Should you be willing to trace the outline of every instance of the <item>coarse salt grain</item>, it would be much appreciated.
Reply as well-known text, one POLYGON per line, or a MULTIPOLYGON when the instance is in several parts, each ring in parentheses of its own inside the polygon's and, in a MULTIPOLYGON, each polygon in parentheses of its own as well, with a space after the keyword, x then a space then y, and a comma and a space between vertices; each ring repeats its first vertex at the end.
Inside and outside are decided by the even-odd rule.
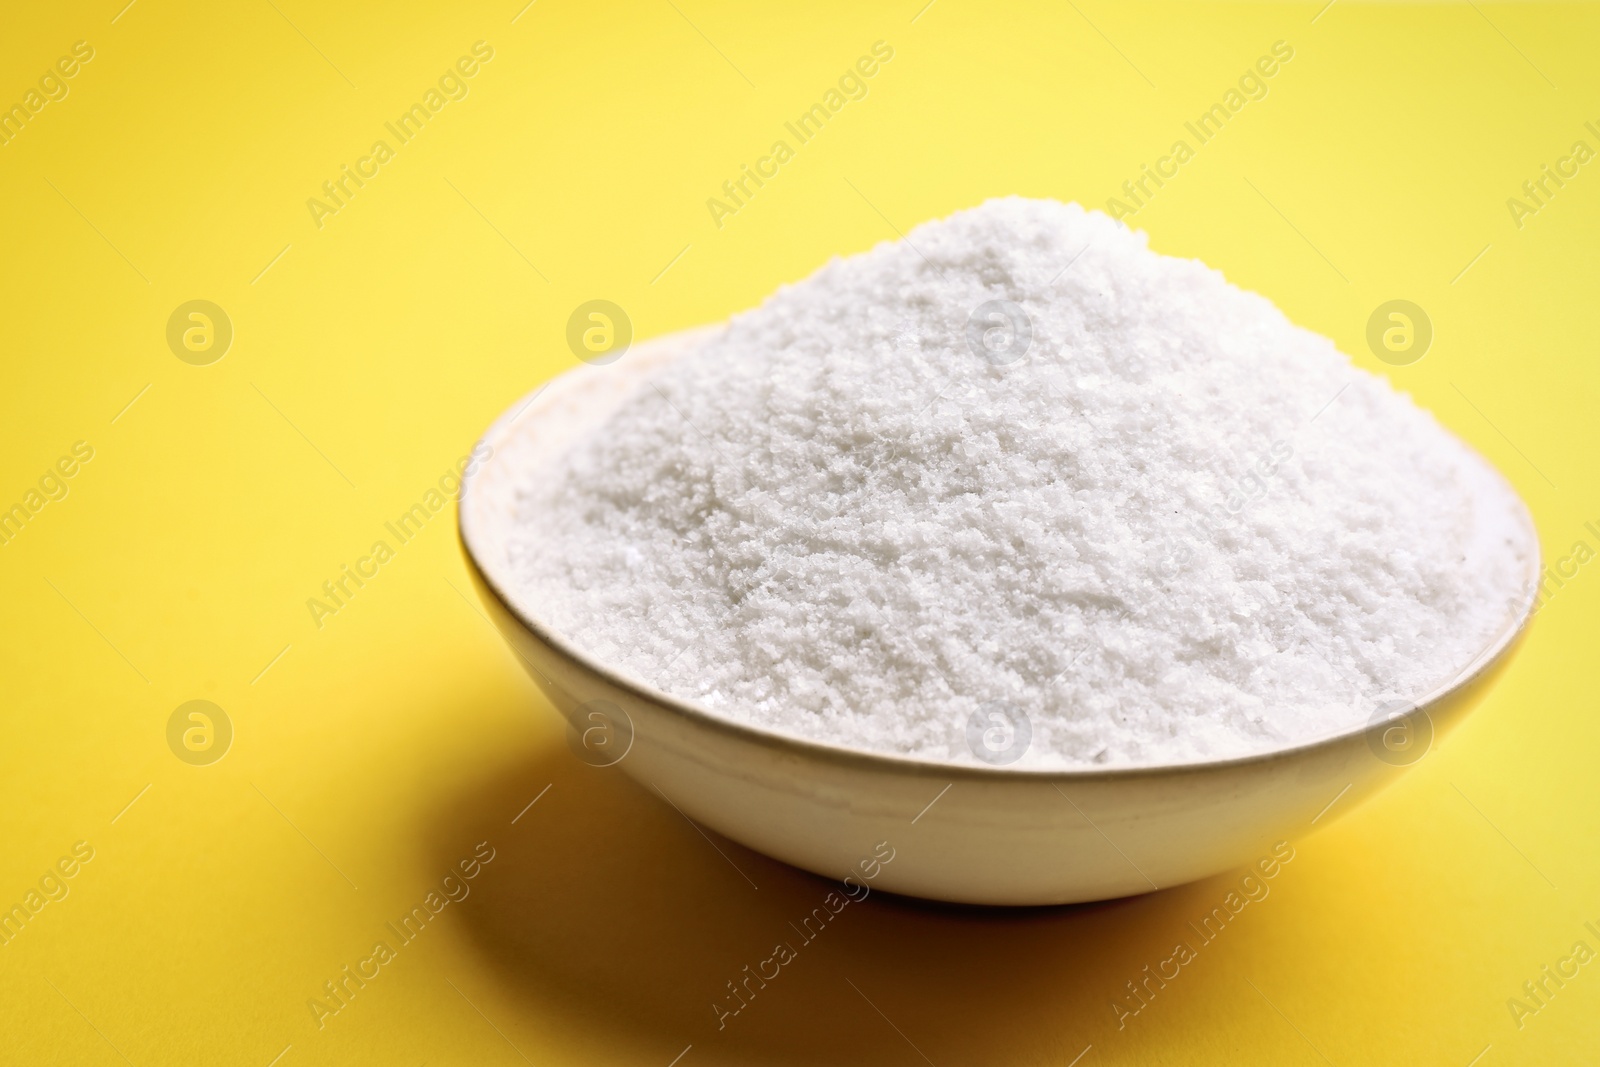
POLYGON ((1536 549, 1523 505, 1488 464, 1382 379, 1357 368, 1325 338, 1292 325, 1268 299, 1236 288, 1199 262, 1154 254, 1143 236, 1073 204, 1008 198, 952 215, 786 287, 654 375, 554 466, 523 471, 506 540, 516 600, 593 657, 652 686, 750 724, 861 749, 954 761, 1039 766, 1163 763, 1250 754, 1361 725, 1389 702, 1417 700, 1451 680, 1503 632, 1526 588, 1536 549))

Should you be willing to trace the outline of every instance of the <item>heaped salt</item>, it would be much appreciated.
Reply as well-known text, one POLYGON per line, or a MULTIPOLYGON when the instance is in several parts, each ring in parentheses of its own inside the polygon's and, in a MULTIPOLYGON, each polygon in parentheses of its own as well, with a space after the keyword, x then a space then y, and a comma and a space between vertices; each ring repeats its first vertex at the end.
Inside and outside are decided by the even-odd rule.
POLYGON ((956 761, 1045 766, 1174 762, 1253 753, 1361 725, 1387 702, 1417 699, 1449 681, 1504 630, 1537 552, 1522 504, 1488 464, 1383 379, 1358 369, 1325 338, 1292 325, 1268 299, 1238 289, 1199 262, 1153 254, 1143 236, 1075 205, 1010 198, 960 212, 788 286, 644 383, 604 426, 521 486, 511 552, 519 601, 600 661, 727 717, 851 747, 956 761))

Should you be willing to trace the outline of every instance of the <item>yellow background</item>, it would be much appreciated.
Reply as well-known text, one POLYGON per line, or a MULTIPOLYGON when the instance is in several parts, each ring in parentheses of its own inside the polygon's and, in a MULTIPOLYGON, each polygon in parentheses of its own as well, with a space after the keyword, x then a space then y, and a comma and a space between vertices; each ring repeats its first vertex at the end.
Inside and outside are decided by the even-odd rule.
POLYGON ((1467 724, 1370 805, 1305 833, 1271 891, 1120 1032, 1109 1001, 1225 895, 1234 876, 1100 905, 998 914, 877 897, 849 910, 724 1031, 709 1004, 823 895, 827 883, 718 840, 753 888, 682 818, 618 772, 584 766, 476 603, 446 511, 319 630, 305 603, 418 499, 514 398, 571 365, 566 317, 590 298, 619 302, 641 339, 725 316, 824 262, 993 195, 1017 193, 1102 204, 1280 39, 1296 56, 1132 221, 1163 252, 1200 257, 1378 370, 1363 338, 1370 311, 1394 297, 1418 302, 1437 328, 1426 359, 1385 372, 1500 465, 1532 505, 1549 560, 1596 536, 1594 288, 1600 164, 1591 163, 1519 230, 1505 202, 1600 119, 1600 11, 1575 7, 1066 4, 808 4, 786 11, 696 0, 378 5, 107 0, 13 9, 0 40, 0 103, 16 100, 78 39, 96 55, 0 154, 0 507, 17 502, 76 440, 96 454, 0 554, 4 744, 0 744, 0 905, 19 901, 77 840, 96 855, 0 954, 0 1060, 22 1064, 469 1064, 818 1062, 1062 1064, 1133 1063, 1591 1063, 1600 1035, 1600 966, 1590 965, 1519 1031, 1505 1003, 1600 921, 1595 634, 1600 584, 1587 565, 1546 604, 1510 672, 1467 724), (895 49, 869 88, 720 229, 704 203, 880 39, 895 49), (479 39, 495 57, 345 208, 317 229, 305 204, 479 39), (319 1030, 307 1003, 485 839, 496 852, 472 888, 319 1030), (226 358, 206 367, 180 362, 164 340, 172 309, 198 297, 225 308, 236 334, 226 358), (167 748, 167 718, 191 698, 219 704, 236 730, 225 759, 191 767, 167 748))

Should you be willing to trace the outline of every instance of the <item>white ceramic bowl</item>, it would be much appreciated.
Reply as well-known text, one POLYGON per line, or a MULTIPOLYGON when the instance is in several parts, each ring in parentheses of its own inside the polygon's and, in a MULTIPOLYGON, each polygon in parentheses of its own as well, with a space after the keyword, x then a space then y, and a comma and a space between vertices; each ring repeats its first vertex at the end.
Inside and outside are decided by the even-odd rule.
POLYGON ((577 750, 593 764, 614 763, 701 824, 790 864, 836 879, 856 874, 883 841, 894 850, 892 863, 874 867, 873 888, 946 901, 1006 905, 1056 904, 1119 897, 1190 881, 1250 863, 1269 852, 1273 842, 1299 836, 1314 822, 1323 825, 1388 783, 1466 715, 1487 691, 1531 615, 1540 563, 1531 559, 1525 604, 1508 608, 1503 631, 1464 672, 1404 716, 1263 754, 1210 762, 1075 770, 1022 769, 954 764, 847 749, 737 722, 625 676, 594 659, 538 619, 538 605, 520 600, 508 578, 505 514, 516 496, 508 490, 527 470, 549 465, 573 437, 602 422, 629 395, 641 376, 676 356, 708 331, 689 331, 635 346, 618 365, 577 367, 513 407, 482 438, 494 454, 465 480, 460 501, 461 536, 485 605, 553 704, 588 743, 577 750))

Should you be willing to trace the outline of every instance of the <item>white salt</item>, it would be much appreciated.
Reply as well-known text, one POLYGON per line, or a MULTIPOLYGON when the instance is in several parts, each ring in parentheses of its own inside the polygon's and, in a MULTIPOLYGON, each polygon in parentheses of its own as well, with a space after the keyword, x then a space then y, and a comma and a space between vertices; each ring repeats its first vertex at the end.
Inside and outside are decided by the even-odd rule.
POLYGON ((1383 379, 1355 368, 1327 339, 1292 325, 1268 299, 1239 290, 1201 263, 1151 253, 1143 236, 1075 205, 1009 198, 958 213, 789 285, 644 383, 605 424, 519 488, 510 552, 518 602, 603 663, 729 718, 850 747, 939 759, 1055 766, 1167 762, 1241 755, 1358 727, 1388 702, 1417 699, 1451 680, 1503 631, 1537 552, 1522 504, 1485 462, 1383 379), (998 759, 975 748, 969 726, 1000 712, 1016 726, 998 759))

